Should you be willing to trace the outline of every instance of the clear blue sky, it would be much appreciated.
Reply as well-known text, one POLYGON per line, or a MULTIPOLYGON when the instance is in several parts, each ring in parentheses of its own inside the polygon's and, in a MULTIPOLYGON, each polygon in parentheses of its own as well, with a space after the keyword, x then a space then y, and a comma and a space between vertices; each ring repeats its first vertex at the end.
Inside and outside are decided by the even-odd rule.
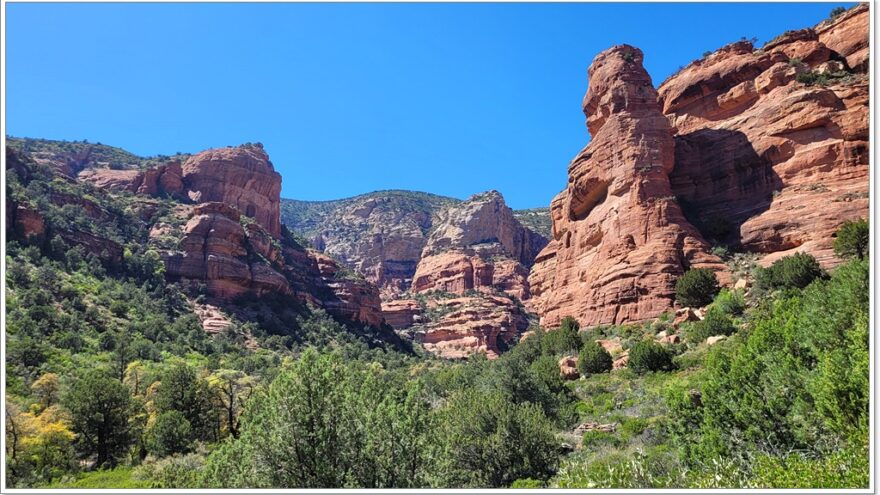
POLYGON ((487 189, 498 189, 513 208, 545 206, 565 186, 567 163, 589 140, 579 104, 587 86, 586 69, 596 53, 614 44, 629 43, 645 51, 645 63, 656 84, 703 53, 743 37, 759 37, 759 44, 786 30, 811 26, 825 18, 833 7, 853 3, 756 4, 7 4, 7 134, 18 136, 94 141, 115 145, 142 155, 170 154, 253 141, 263 142, 283 180, 282 196, 301 199, 333 199, 381 189, 414 189, 462 198, 487 189))

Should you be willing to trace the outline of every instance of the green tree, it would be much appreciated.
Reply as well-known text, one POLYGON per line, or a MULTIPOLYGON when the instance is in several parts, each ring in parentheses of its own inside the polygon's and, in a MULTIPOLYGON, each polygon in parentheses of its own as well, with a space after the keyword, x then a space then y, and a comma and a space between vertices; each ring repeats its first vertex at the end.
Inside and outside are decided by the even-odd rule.
POLYGON ((708 305, 719 291, 718 279, 712 270, 704 268, 697 269, 691 269, 684 273, 676 282, 676 300, 684 306, 697 307, 708 305))
POLYGON ((96 465, 100 467, 105 465, 114 466, 119 458, 126 452, 132 441, 128 419, 132 404, 127 388, 119 381, 112 378, 101 371, 91 371, 76 380, 63 398, 63 404, 71 413, 73 430, 77 435, 76 446, 85 455, 97 455, 96 465))
POLYGON ((239 436, 239 422, 241 413, 247 401, 254 392, 257 384, 253 378, 238 370, 222 369, 216 371, 207 379, 216 402, 223 413, 226 428, 229 434, 235 437, 239 436))
POLYGON ((451 397, 447 405, 438 411, 438 422, 435 431, 439 437, 435 453, 436 463, 433 470, 432 485, 440 487, 507 487, 519 478, 547 479, 555 470, 558 462, 558 446, 552 425, 539 406, 530 403, 514 404, 499 393, 462 390, 451 397))
POLYGON ((825 275, 814 256, 800 252, 793 255, 784 257, 776 261, 767 269, 759 268, 756 277, 757 284, 761 290, 789 289, 800 289, 806 287, 815 280, 825 275))
POLYGON ((563 319, 558 329, 544 334, 542 341, 544 352, 552 355, 575 354, 581 349, 582 341, 579 335, 579 323, 572 317, 568 316, 563 319))
POLYGON ((698 400, 687 402, 680 396, 674 401, 670 418, 687 418, 688 425, 670 428, 691 458, 726 456, 745 458, 757 451, 778 455, 794 451, 811 452, 820 455, 859 441, 868 431, 869 405, 869 317, 869 273, 867 261, 854 260, 837 268, 830 280, 820 280, 803 290, 795 290, 771 301, 752 316, 751 329, 741 338, 733 338, 730 346, 712 349, 706 359, 706 372, 698 400))
POLYGON ((613 360, 609 352, 593 340, 585 343, 580 352, 577 367, 579 372, 584 375, 600 373, 611 371, 613 364, 613 360))
POLYGON ((149 451, 159 457, 164 457, 177 453, 186 453, 192 448, 190 423, 182 413, 174 409, 160 414, 147 432, 147 447, 149 451))
POLYGON ((162 375, 155 401, 156 408, 161 412, 178 411, 189 421, 191 427, 192 439, 210 440, 216 437, 217 417, 211 399, 212 395, 207 381, 198 377, 195 370, 185 364, 178 364, 173 366, 162 375))
POLYGON ((405 487, 422 486, 426 467, 425 444, 432 429, 428 424, 428 405, 416 383, 406 384, 375 365, 365 366, 361 363, 345 364, 338 354, 321 354, 309 348, 296 363, 276 377, 267 390, 249 402, 239 439, 227 443, 207 460, 204 482, 207 486, 264 487, 405 487))
POLYGON ((861 219, 853 221, 845 221, 835 233, 835 239, 833 245, 835 254, 839 257, 844 259, 851 258, 863 259, 868 256, 870 240, 869 225, 866 219, 861 219))

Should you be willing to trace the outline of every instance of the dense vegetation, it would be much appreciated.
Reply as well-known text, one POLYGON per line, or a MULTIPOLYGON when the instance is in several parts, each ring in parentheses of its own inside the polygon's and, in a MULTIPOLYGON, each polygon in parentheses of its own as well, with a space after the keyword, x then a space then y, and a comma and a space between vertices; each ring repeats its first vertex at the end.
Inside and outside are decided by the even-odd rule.
POLYGON ((99 143, 91 143, 86 140, 80 141, 73 141, 53 140, 34 138, 22 138, 7 136, 7 145, 17 151, 60 163, 66 164, 72 168, 74 173, 87 168, 135 169, 144 168, 162 163, 171 159, 184 160, 191 155, 178 152, 174 156, 160 155, 148 157, 142 157, 119 148, 99 143))
MULTIPOLYGON (((809 254, 785 257, 765 269, 748 267, 754 285, 746 290, 715 290, 714 277, 696 276, 713 294, 702 320, 673 324, 673 313, 647 323, 582 329, 572 317, 550 331, 539 328, 492 362, 479 356, 461 362, 438 361, 369 329, 346 326, 320 311, 268 298, 237 303, 251 318, 212 336, 204 332, 190 304, 201 295, 166 282, 158 253, 146 248, 142 201, 129 195, 110 195, 54 176, 34 163, 26 174, 7 170, 8 197, 41 211, 47 224, 44 237, 25 239, 13 231, 7 244, 6 461, 8 486, 22 487, 583 487, 866 487, 868 482, 869 372, 868 268, 865 225, 847 224, 837 234, 838 254, 847 261, 826 274, 809 254), (122 260, 89 252, 74 242, 78 231, 119 242, 122 260), (581 379, 565 381, 560 373, 559 359, 577 356, 581 379), (57 206, 53 196, 85 198, 97 209, 57 206), (112 212, 113 221, 95 221, 94 211, 112 212), (684 341, 661 342, 660 335, 684 335, 684 341), (727 337, 709 346, 707 338, 727 337)), ((150 200, 152 215, 170 215, 165 200, 150 200)))

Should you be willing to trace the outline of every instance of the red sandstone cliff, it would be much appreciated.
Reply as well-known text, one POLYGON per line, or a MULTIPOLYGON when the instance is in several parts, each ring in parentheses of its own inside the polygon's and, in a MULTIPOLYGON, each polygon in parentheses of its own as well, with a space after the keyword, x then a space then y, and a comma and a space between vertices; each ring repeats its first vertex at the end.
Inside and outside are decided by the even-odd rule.
POLYGON ((569 165, 568 188, 555 198, 552 205, 553 241, 539 254, 529 280, 533 298, 530 304, 541 316, 543 325, 554 326, 565 316, 574 315, 584 325, 633 321, 655 317, 672 304, 675 279, 690 267, 722 268, 721 261, 707 253, 709 246, 698 231, 687 221, 674 197, 669 180, 674 164, 674 146, 673 131, 663 114, 650 78, 642 65, 642 52, 636 48, 622 44, 599 54, 589 68, 590 85, 583 104, 592 141, 569 165))
POLYGON ((528 302, 546 326, 555 326, 563 316, 573 315, 584 325, 651 319, 671 307, 674 279, 690 266, 722 267, 708 252, 706 239, 742 250, 764 254, 763 264, 795 251, 809 251, 826 267, 838 263, 831 251, 832 234, 843 221, 868 215, 868 107, 867 54, 868 8, 863 4, 812 29, 788 32, 757 50, 748 42, 733 43, 686 67, 655 90, 641 65, 641 51, 622 45, 599 54, 589 69, 590 85, 583 104, 592 141, 569 165, 569 186, 552 201, 553 240, 538 256, 529 278, 532 299, 528 302))
POLYGON ((675 169, 670 177, 675 195, 681 200, 691 218, 722 243, 765 255, 764 264, 796 251, 812 253, 826 267, 839 263, 832 251, 832 234, 843 221, 868 215, 868 79, 862 74, 867 68, 867 5, 855 8, 815 28, 786 33, 757 50, 746 42, 732 44, 699 61, 695 62, 660 85, 659 92, 664 111, 677 132, 675 169), (818 76, 827 78, 827 84, 802 83, 818 76))

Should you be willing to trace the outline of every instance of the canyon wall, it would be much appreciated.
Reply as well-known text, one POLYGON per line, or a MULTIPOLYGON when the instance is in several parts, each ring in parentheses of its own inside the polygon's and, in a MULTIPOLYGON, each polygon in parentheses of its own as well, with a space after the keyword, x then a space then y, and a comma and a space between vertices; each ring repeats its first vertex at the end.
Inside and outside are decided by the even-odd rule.
POLYGON ((747 41, 730 44, 682 69, 655 89, 642 65, 642 51, 623 44, 600 53, 589 68, 589 88, 583 106, 592 140, 569 165, 569 185, 551 202, 552 240, 538 256, 529 278, 532 299, 527 302, 545 326, 554 327, 565 316, 574 316, 585 326, 647 320, 673 307, 675 279, 691 266, 715 269, 723 283, 728 282, 723 263, 710 253, 710 244, 760 254, 764 265, 799 250, 815 255, 826 268, 838 263, 831 248, 834 232, 843 221, 868 215, 868 152, 867 5, 861 5, 811 29, 788 32, 757 50, 747 41))

